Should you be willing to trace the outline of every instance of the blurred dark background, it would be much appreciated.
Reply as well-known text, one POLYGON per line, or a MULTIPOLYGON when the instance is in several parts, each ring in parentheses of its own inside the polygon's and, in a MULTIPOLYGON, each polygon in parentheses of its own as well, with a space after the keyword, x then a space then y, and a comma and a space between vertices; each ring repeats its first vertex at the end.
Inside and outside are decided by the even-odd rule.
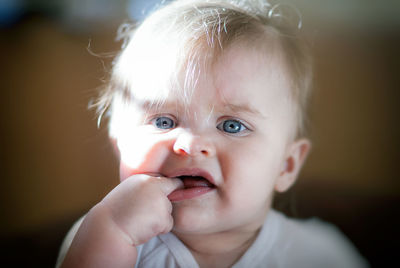
MULTIPOLYGON (((122 44, 114 41, 118 25, 130 19, 140 20, 147 11, 152 9, 154 1, 133 1, 71 0, 45 1, 1 0, 0 5, 0 44, 1 74, 0 166, 1 186, 0 257, 3 265, 15 267, 53 267, 61 241, 73 222, 95 204, 118 183, 118 165, 108 141, 105 127, 97 128, 94 112, 87 109, 90 99, 96 96, 96 90, 107 75, 112 59, 122 44)), ((276 207, 298 217, 318 216, 337 225, 352 241, 373 267, 382 267, 397 262, 400 193, 398 165, 399 159, 399 136, 398 116, 400 81, 400 1, 339 1, 293 0, 284 2, 296 4, 303 15, 303 31, 311 40, 315 61, 315 90, 310 109, 313 150, 297 184, 290 192, 280 197, 276 207)))

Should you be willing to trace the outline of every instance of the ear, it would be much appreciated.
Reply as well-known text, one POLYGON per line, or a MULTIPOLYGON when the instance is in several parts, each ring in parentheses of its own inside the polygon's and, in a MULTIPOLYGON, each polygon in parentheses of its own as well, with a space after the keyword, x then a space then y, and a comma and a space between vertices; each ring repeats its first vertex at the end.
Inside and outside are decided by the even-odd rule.
POLYGON ((290 188, 295 182, 309 152, 311 147, 311 142, 307 139, 300 139, 295 141, 290 145, 288 147, 286 158, 283 164, 282 170, 275 184, 275 190, 278 192, 284 192, 290 188))

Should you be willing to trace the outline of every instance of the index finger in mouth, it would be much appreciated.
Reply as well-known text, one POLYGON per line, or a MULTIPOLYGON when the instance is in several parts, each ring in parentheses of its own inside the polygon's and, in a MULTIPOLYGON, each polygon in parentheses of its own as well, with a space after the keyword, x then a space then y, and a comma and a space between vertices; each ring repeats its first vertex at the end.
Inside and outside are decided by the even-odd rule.
POLYGON ((160 187, 163 193, 167 195, 168 195, 174 191, 181 188, 185 188, 184 187, 182 180, 175 178, 169 178, 160 176, 159 179, 160 183, 160 187))

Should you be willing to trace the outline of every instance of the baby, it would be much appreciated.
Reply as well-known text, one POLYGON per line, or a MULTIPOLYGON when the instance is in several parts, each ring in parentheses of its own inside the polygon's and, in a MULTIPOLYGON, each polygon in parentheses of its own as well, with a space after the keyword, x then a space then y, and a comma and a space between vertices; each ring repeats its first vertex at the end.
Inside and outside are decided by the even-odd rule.
POLYGON ((293 220, 270 208, 274 192, 283 192, 293 185, 310 149, 310 141, 304 137, 304 115, 311 82, 311 64, 306 48, 298 33, 277 16, 276 9, 264 1, 214 0, 208 1, 178 0, 154 12, 136 30, 125 32, 127 44, 115 61, 109 84, 101 94, 98 104, 100 113, 110 113, 109 130, 111 140, 120 157, 120 184, 86 214, 71 230, 64 242, 57 265, 63 267, 342 267, 366 267, 365 262, 350 243, 332 226, 317 220, 293 220))

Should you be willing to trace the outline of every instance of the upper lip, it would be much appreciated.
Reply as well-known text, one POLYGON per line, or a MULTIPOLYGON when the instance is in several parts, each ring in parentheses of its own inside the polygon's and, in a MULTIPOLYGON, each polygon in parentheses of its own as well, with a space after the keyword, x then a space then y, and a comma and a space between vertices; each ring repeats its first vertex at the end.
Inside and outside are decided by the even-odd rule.
POLYGON ((210 173, 203 169, 199 168, 183 168, 175 170, 172 172, 167 174, 166 173, 167 177, 171 177, 190 176, 195 176, 202 177, 209 181, 211 184, 215 185, 215 181, 213 177, 210 173))

